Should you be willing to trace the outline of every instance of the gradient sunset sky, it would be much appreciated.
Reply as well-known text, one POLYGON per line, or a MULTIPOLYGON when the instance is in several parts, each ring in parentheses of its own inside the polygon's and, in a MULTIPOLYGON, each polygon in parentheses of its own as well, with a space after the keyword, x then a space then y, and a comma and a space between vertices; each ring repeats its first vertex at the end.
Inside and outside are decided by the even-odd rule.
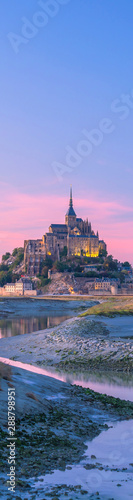
POLYGON ((107 242, 108 252, 121 261, 128 260, 133 264, 133 99, 133 4, 132 0, 37 0, 5 0, 1 0, 0 5, 1 49, 0 79, 1 87, 0 180, 0 204, 1 208, 0 227, 0 255, 18 246, 23 246, 24 239, 41 238, 51 223, 64 223, 64 216, 68 206, 70 183, 73 187, 74 208, 78 217, 89 218, 95 231, 99 231, 100 238, 107 242), (89 142, 88 151, 84 149, 81 157, 79 150, 86 147, 84 129, 92 138, 93 144, 89 142), (106 132, 101 131, 98 145, 98 134, 106 120, 106 132), (72 147, 71 168, 67 155, 72 147), (61 174, 60 167, 56 168, 57 163, 63 165, 61 174), (98 130, 94 138, 92 131, 98 130))

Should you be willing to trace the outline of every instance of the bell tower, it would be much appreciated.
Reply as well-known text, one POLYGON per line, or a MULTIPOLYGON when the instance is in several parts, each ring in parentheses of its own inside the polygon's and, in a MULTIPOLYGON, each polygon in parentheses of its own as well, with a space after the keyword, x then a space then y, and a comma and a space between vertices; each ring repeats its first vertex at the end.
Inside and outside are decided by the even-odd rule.
POLYGON ((73 229, 75 227, 76 223, 76 214, 73 208, 72 190, 72 185, 70 188, 70 194, 69 207, 65 217, 65 224, 71 228, 69 229, 73 229))

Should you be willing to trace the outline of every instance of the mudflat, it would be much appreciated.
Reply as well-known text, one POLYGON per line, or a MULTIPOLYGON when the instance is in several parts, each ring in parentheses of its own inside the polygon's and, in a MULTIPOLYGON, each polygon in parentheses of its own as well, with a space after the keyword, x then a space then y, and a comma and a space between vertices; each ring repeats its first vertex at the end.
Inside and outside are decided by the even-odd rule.
POLYGON ((0 353, 2 357, 26 363, 29 363, 47 368, 52 368, 55 370, 62 370, 67 372, 74 371, 78 373, 80 371, 84 372, 89 370, 112 371, 129 373, 133 371, 133 347, 132 338, 124 339, 119 337, 111 338, 109 334, 109 329, 103 319, 99 321, 97 317, 92 318, 88 315, 84 317, 73 317, 56 327, 36 332, 32 334, 27 334, 9 338, 4 338, 0 340, 0 353))
MULTIPOLYGON (((96 393, 88 389, 84 389, 47 377, 29 372, 19 368, 9 368, 11 367, 0 365, 1 381, 1 386, 0 397, 2 410, 1 417, 0 440, 1 438, 1 456, 0 460, 1 466, 1 499, 8 499, 44 499, 47 487, 40 488, 35 488, 35 482, 39 476, 50 473, 56 469, 62 471, 71 468, 72 464, 78 464, 85 453, 87 448, 86 441, 91 440, 104 430, 108 430, 109 423, 125 419, 133 418, 133 403, 123 401, 110 397, 96 393), (8 450, 6 446, 7 432, 7 393, 8 387, 14 387, 16 392, 16 493, 12 495, 7 489, 8 457, 8 450)), ((91 498, 88 491, 85 490, 79 482, 79 486, 63 487, 55 487, 48 496, 53 499, 66 498, 66 491, 68 500, 77 498, 80 499, 84 496, 85 500, 91 498)), ((93 457, 90 457, 90 464, 87 458, 84 463, 85 469, 94 469, 99 470, 99 463, 92 465, 93 457)), ((98 498, 97 491, 93 496, 93 499, 98 498)))

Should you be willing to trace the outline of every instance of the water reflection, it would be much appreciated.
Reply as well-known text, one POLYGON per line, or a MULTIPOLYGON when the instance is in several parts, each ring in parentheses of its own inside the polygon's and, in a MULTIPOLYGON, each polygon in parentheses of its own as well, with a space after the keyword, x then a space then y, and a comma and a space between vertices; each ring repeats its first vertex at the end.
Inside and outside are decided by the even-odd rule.
POLYGON ((64 315, 66 316, 53 316, 35 317, 21 318, 11 319, 13 320, 6 319, 0 320, 0 338, 5 338, 18 335, 31 333, 56 326, 57 326, 62 322, 69 318, 69 316, 64 315))
POLYGON ((69 318, 77 315, 81 311, 86 309, 96 302, 91 301, 77 300, 73 301, 67 300, 57 300, 24 299, 15 299, 5 298, 4 300, 0 300, 0 338, 14 336, 22 334, 26 334, 52 327, 57 326, 62 322, 69 318))
POLYGON ((16 361, 6 358, 0 357, 0 361, 11 366, 26 370, 32 373, 36 373, 36 374, 45 376, 50 377, 57 380, 74 385, 80 386, 91 389, 96 392, 110 396, 117 397, 123 400, 133 401, 133 379, 131 374, 131 381, 119 379, 119 374, 117 380, 115 380, 111 383, 106 379, 107 373, 104 377, 104 382, 99 382, 95 375, 90 376, 90 374, 80 374, 75 375, 71 373, 59 372, 51 369, 35 366, 37 365, 32 365, 18 361, 16 361))
POLYGON ((133 479, 132 454, 133 420, 114 423, 107 420, 107 425, 111 426, 108 430, 104 430, 96 437, 92 440, 86 443, 88 448, 85 453, 85 456, 79 464, 73 465, 65 470, 55 470, 50 474, 36 478, 35 477, 31 480, 34 487, 38 492, 41 487, 45 496, 52 498, 52 489, 54 485, 59 486, 61 495, 61 493, 67 485, 69 491, 70 485, 77 486, 77 494, 76 498, 79 498, 78 492, 79 484, 82 486, 81 493, 84 489, 90 492, 85 498, 98 498, 114 500, 127 500, 133 498, 133 479), (86 467, 87 460, 89 463, 89 468, 86 467), (97 488, 99 493, 95 493, 97 488), (120 488, 117 486, 123 486, 120 488))

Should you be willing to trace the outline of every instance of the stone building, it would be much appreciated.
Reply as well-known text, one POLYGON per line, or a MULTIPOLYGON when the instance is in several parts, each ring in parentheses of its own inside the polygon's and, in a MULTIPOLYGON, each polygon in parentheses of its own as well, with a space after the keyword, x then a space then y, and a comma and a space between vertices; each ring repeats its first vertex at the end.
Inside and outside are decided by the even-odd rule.
POLYGON ((28 240, 24 241, 24 254, 25 270, 29 275, 33 275, 39 273, 42 261, 49 255, 52 259, 60 259, 60 252, 67 246, 67 257, 84 255, 90 257, 98 257, 99 253, 99 250, 103 249, 106 250, 106 245, 104 241, 99 239, 98 232, 95 234, 91 227, 91 223, 87 219, 83 222, 82 218, 77 218, 76 214, 73 207, 72 188, 70 190, 70 196, 69 207, 67 212, 65 216, 65 224, 51 224, 49 228, 49 232, 45 233, 41 239, 33 240, 28 240))
POLYGON ((25 295, 30 292, 32 293, 32 283, 30 279, 28 278, 23 277, 14 283, 8 283, 2 287, 0 289, 0 295, 6 296, 9 295, 14 295, 21 296, 25 295))

